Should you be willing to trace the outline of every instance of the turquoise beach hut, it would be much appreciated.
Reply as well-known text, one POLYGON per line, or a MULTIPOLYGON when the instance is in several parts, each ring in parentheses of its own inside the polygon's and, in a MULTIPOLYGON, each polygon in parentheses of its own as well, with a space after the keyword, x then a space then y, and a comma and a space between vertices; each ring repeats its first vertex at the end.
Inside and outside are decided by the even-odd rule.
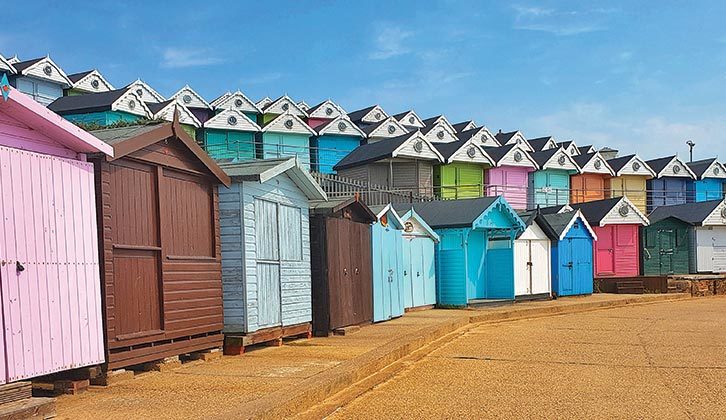
POLYGON ((528 204, 528 208, 533 209, 539 206, 545 207, 568 204, 570 201, 570 176, 580 172, 580 168, 569 153, 564 148, 554 148, 529 154, 537 164, 540 169, 529 173, 528 204))
POLYGON ((438 201, 396 205, 396 211, 405 212, 414 209, 440 237, 440 241, 436 246, 435 256, 437 287, 437 301, 439 305, 462 307, 492 299, 513 300, 515 297, 513 243, 518 233, 525 229, 526 225, 504 198, 500 196, 469 199, 438 201))
POLYGON ((310 137, 318 134, 304 122, 299 116, 289 112, 284 112, 267 123, 258 134, 258 142, 261 149, 260 153, 263 159, 297 156, 308 170, 310 161, 309 148, 310 137))
POLYGON ((436 303, 436 285, 435 252, 436 244, 440 242, 439 236, 413 208, 402 216, 403 227, 404 289, 404 305, 406 309, 433 307, 436 303))
POLYGON ((235 109, 224 109, 203 124, 203 128, 198 134, 197 139, 208 154, 215 159, 236 159, 240 161, 252 160, 256 158, 256 148, 255 135, 261 131, 260 127, 243 112, 235 109))
POLYGON ((390 204, 383 207, 374 207, 370 209, 376 213, 377 221, 371 227, 372 284, 373 298, 373 322, 379 322, 402 316, 404 312, 404 279, 403 234, 404 224, 390 204))
POLYGON ((344 157, 360 146, 366 135, 361 129, 348 119, 344 114, 331 120, 319 124, 312 129, 317 133, 310 139, 311 149, 311 157, 313 164, 313 170, 322 173, 335 173, 333 167, 339 163, 344 157))

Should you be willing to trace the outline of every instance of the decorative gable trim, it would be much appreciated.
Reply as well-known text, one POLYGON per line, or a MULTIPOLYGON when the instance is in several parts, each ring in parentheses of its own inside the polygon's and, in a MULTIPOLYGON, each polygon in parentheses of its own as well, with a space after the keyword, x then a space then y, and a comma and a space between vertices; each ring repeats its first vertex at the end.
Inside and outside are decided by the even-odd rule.
POLYGON ((690 168, 682 161, 676 155, 657 175, 658 178, 663 177, 681 177, 693 179, 697 178, 690 168))
POLYGON ((639 224, 647 227, 650 223, 648 218, 624 195, 608 212, 600 221, 599 226, 601 227, 612 224, 639 224))
POLYGON ((436 243, 440 242, 440 237, 412 207, 409 211, 404 214, 401 218, 403 220, 404 230, 403 234, 404 238, 409 237, 413 238, 421 235, 422 234, 431 238, 436 243))
POLYGON ((185 85, 185 86, 175 93, 171 98, 176 100, 180 103, 187 107, 194 108, 212 109, 211 105, 200 95, 193 90, 189 85, 185 85))
POLYGON ((721 200, 723 201, 705 218, 701 224, 701 226, 722 226, 726 225, 726 201, 721 200))
POLYGON ((105 92, 110 91, 115 89, 101 74, 99 71, 95 69, 72 85, 74 86, 72 88, 86 92, 92 93, 101 92, 105 92))
POLYGON ((157 103, 164 102, 166 99, 150 86, 139 78, 136 81, 127 86, 127 88, 132 90, 141 98, 143 102, 148 102, 157 103))
POLYGON ((127 88, 126 92, 111 104, 111 110, 124 112, 150 119, 153 117, 153 114, 147 106, 135 92, 127 88))
POLYGON ((258 108, 254 102, 253 102, 240 91, 239 90, 233 93, 228 93, 219 98, 215 99, 210 105, 217 109, 231 109, 243 112, 250 112, 259 114, 263 112, 258 108))
POLYGON ((172 101, 153 116, 154 119, 159 119, 171 122, 174 122, 174 115, 175 111, 179 111, 179 122, 182 124, 190 125, 196 128, 202 127, 201 123, 187 107, 175 101, 172 101))
MULTIPOLYGON (((581 221, 594 240, 597 240, 597 236, 593 229, 580 210, 578 209, 573 216, 566 226, 563 230, 558 240, 564 240, 569 231, 576 222, 577 220, 581 221)), ((562 214, 562 211, 558 212, 562 214)))
POLYGON ((537 163, 525 149, 519 145, 515 145, 500 159, 496 162, 497 166, 508 166, 525 167, 539 169, 539 165, 537 163))
POLYGON ((374 124, 389 118, 389 116, 379 105, 375 105, 367 114, 362 117, 360 121, 365 123, 374 124))
POLYGON ((337 119, 338 117, 346 115, 342 108, 332 101, 333 100, 328 99, 313 108, 312 111, 308 110, 308 117, 312 118, 331 119, 337 119))
POLYGON ((21 75, 49 81, 62 85, 66 88, 70 88, 73 86, 73 82, 69 79, 64 71, 48 56, 18 72, 21 75))
POLYGON ((17 73, 15 69, 10 62, 1 55, 0 56, 0 72, 4 72, 10 74, 10 75, 15 74, 17 73))
POLYGON ((559 169, 571 171, 580 172, 580 168, 571 156, 564 149, 560 148, 561 149, 556 152, 542 165, 541 164, 541 169, 559 169))
POLYGON ((293 114, 299 117, 307 117, 307 113, 287 95, 282 96, 262 109, 264 113, 280 114, 289 113, 293 114))
POLYGON ((718 161, 719 160, 714 160, 712 163, 699 179, 701 180, 706 179, 722 179, 726 178, 726 166, 718 161))
POLYGON ((403 125, 409 127, 421 128, 425 127, 424 123, 418 115, 413 110, 409 110, 399 117, 397 121, 403 125))
POLYGON ((402 230, 404 227, 404 222, 393 208, 392 204, 388 204, 382 208, 376 215, 377 221, 380 221, 383 216, 388 214, 391 217, 388 219, 388 223, 393 225, 395 229, 402 230))
POLYGON ((300 117, 290 112, 286 112, 281 114, 271 121, 261 130, 262 132, 283 133, 305 134, 311 136, 316 135, 315 131, 308 126, 300 117))
POLYGON ((244 113, 234 109, 225 109, 204 123, 205 128, 235 131, 256 132, 261 132, 261 127, 253 121, 247 117, 244 113))
POLYGON ((461 147, 447 159, 446 163, 461 162, 484 164, 494 166, 494 162, 493 160, 480 145, 472 141, 462 142, 461 147))
POLYGON ((377 128, 368 135, 369 138, 390 138, 399 136, 410 132, 393 117, 388 117, 384 122, 380 124, 377 128))
POLYGON ((511 228, 515 230, 517 233, 522 232, 528 228, 526 224, 516 212, 502 196, 498 196, 492 203, 492 204, 483 211, 481 215, 476 218, 471 226, 474 228, 492 228, 492 226, 488 226, 486 221, 487 215, 493 211, 499 211, 505 214, 512 222, 511 228))
POLYGON ((354 136, 364 138, 366 138, 366 134, 356 125, 345 116, 347 115, 343 114, 326 124, 318 131, 318 135, 325 135, 354 136))
POLYGON ((440 162, 444 162, 444 158, 428 140, 418 131, 414 133, 405 141, 392 152, 392 157, 405 157, 417 159, 434 160, 440 162))
POLYGON ((636 155, 634 155, 627 164, 620 169, 615 175, 617 176, 630 175, 639 175, 643 176, 656 177, 656 174, 646 162, 636 155))
POLYGON ((584 165, 582 167, 580 171, 582 173, 605 174, 609 175, 614 176, 615 174, 614 170, 600 154, 599 152, 595 152, 588 162, 584 165))

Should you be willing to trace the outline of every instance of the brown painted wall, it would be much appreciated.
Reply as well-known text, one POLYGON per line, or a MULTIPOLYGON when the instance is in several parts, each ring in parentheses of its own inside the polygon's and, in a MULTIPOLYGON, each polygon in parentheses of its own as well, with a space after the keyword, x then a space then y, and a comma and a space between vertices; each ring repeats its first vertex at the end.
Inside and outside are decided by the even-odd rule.
POLYGON ((102 279, 106 327, 107 361, 110 368, 118 368, 221 345, 223 338, 221 332, 223 325, 219 215, 216 181, 204 173, 204 168, 188 150, 175 144, 178 140, 170 139, 142 149, 116 161, 95 160, 97 197, 102 249, 102 279))

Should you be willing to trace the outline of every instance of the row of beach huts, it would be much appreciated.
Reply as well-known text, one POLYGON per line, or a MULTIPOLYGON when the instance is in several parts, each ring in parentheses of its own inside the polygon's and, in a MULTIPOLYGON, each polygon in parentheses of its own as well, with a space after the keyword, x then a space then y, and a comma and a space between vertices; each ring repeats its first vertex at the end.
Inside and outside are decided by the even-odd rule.
POLYGON ((555 142, 554 138, 527 139, 519 132, 493 134, 470 121, 452 125, 442 116, 422 120, 412 111, 389 117, 379 105, 347 114, 329 99, 312 108, 286 97, 254 103, 237 91, 209 103, 187 86, 167 101, 141 80, 116 90, 96 70, 67 76, 49 57, 27 61, 0 58, 0 74, 8 77, 0 104, 0 273, 3 334, 0 382, 11 382, 99 364, 105 372, 223 346, 226 354, 241 354, 247 346, 294 336, 327 335, 344 327, 399 318, 408 310, 435 307, 462 307, 488 302, 592 294, 594 278, 726 272, 726 205, 723 199, 724 166, 715 159, 685 163, 675 156, 647 161, 635 156, 607 156, 615 151, 555 142), (407 192, 410 199, 371 203, 358 194, 340 195, 320 186, 334 177, 356 180, 360 184, 407 192))

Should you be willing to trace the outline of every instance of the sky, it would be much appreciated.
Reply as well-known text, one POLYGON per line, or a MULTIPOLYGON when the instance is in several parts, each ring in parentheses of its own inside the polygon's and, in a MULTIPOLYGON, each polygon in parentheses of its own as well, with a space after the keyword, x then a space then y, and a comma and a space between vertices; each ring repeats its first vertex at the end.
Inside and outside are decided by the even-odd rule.
POLYGON ((378 103, 391 115, 413 108, 421 118, 444 114, 452 123, 471 119, 493 131, 521 130, 528 139, 552 134, 556 139, 619 149, 623 153, 637 153, 646 159, 676 154, 688 158, 687 139, 695 141, 694 159, 726 155, 726 1, 540 1, 306 1, 176 1, 171 9, 162 2, 68 2, 16 2, 6 5, 0 30, 0 54, 28 59, 49 54, 68 74, 96 68, 118 88, 140 77, 166 97, 187 84, 210 101, 226 91, 240 89, 253 100, 285 94, 313 105, 330 97, 349 112, 378 103))

